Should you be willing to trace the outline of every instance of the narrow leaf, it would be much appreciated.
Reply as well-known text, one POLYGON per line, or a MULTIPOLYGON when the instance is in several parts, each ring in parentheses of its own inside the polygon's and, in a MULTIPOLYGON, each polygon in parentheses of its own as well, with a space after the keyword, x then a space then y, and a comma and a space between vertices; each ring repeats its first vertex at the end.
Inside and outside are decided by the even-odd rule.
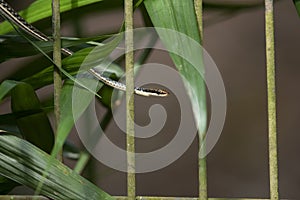
POLYGON ((15 87, 19 84, 19 82, 11 80, 5 80, 7 81, 3 81, 0 86, 0 103, 6 95, 15 87))
POLYGON ((11 178, 19 183, 34 189, 38 186, 40 180, 44 180, 44 184, 41 190, 41 194, 53 199, 61 200, 70 199, 80 200, 84 199, 97 200, 112 200, 113 198, 90 182, 79 175, 57 160, 50 158, 52 157, 26 141, 16 137, 7 135, 0 135, 0 174, 11 178), (43 176, 43 171, 48 165, 48 163, 51 163, 48 171, 48 175, 45 179, 43 176))
POLYGON ((190 98, 193 109, 195 120, 200 134, 205 134, 207 121, 206 117, 206 96, 205 85, 203 80, 204 68, 201 49, 195 49, 194 42, 200 43, 200 39, 193 4, 193 0, 163 0, 165 1, 157 0, 145 0, 144 3, 148 13, 155 27, 159 27, 167 29, 166 31, 162 30, 158 31, 160 38, 170 53, 170 55, 180 74, 182 75, 186 90, 190 98), (191 63, 186 60, 186 57, 197 59, 197 63, 191 63), (173 30, 177 33, 172 34, 167 30, 173 30), (185 34, 187 37, 181 37, 181 33, 185 34), (182 55, 178 55, 179 52, 182 55))
POLYGON ((15 115, 11 113, 8 114, 0 115, 0 129, 8 132, 12 132, 20 134, 20 132, 17 126, 17 121, 15 115))
MULTIPOLYGON (((56 154, 62 147, 73 126, 76 121, 82 114, 86 109, 91 102, 95 97, 95 95, 77 85, 67 80, 63 87, 60 100, 61 119, 57 130, 57 139, 53 150, 52 155, 56 155, 56 154), (82 99, 84 96, 84 100, 82 99)), ((89 79, 81 78, 80 81, 84 83, 86 86, 91 88, 95 85, 97 85, 97 88, 92 88, 97 92, 102 85, 102 84, 97 81, 93 79, 89 79)))
MULTIPOLYGON (((91 47, 86 48, 76 52, 71 56, 67 57, 62 60, 63 69, 71 75, 76 75, 74 74, 80 73, 94 67, 98 67, 105 66, 99 71, 104 71, 109 74, 116 74, 117 78, 123 75, 123 71, 117 65, 111 64, 107 68, 108 64, 104 61, 110 53, 118 46, 120 39, 119 37, 115 37, 113 40, 101 46, 91 47), (82 64, 84 61, 84 65, 82 64)), ((50 84, 53 82, 53 78, 52 74, 53 70, 53 66, 49 66, 43 70, 33 75, 22 80, 23 81, 31 85, 36 89, 50 84)))
MULTIPOLYGON (((51 0, 38 0, 33 3, 26 9, 18 13, 30 23, 32 23, 50 16, 52 15, 51 2, 51 0)), ((68 0, 61 0, 60 3, 60 11, 63 12, 69 11, 69 10, 81 7, 90 4, 102 1, 103 0, 82 0, 78 1, 68 0)), ((0 24, 0 34, 4 34, 14 30, 8 22, 4 22, 0 24)))
MULTIPOLYGON (((83 88, 78 87, 78 85, 74 84, 70 84, 70 82, 66 82, 63 87, 60 100, 61 120, 58 127, 57 132, 57 139, 55 143, 54 148, 51 154, 54 157, 62 147, 66 139, 69 134, 71 129, 76 121, 82 114, 94 97, 93 93, 89 92, 83 88), (81 98, 84 97, 84 100, 81 98)), ((85 59, 83 69, 89 69, 96 66, 101 66, 101 62, 105 64, 105 59, 116 47, 119 43, 122 37, 119 35, 111 40, 106 44, 95 49, 95 50, 88 53, 88 56, 84 56, 85 59)), ((79 80, 83 82, 86 87, 93 91, 97 92, 103 84, 93 79, 80 78, 79 80)), ((68 58, 72 59, 72 56, 68 58)))
POLYGON ((17 123, 18 127, 21 132, 22 136, 28 141, 40 148, 46 152, 50 153, 52 149, 54 142, 54 135, 49 121, 47 116, 43 110, 41 109, 41 105, 39 100, 35 92, 31 86, 25 83, 20 83, 11 91, 11 108, 16 118, 17 123))
MULTIPOLYGON (((35 48, 32 44, 22 37, 17 35, 5 35, 0 37, 0 62, 2 62, 12 58, 24 57, 29 56, 40 54, 40 51, 35 48)), ((101 36, 85 38, 62 38, 62 47, 66 48, 67 47, 77 46, 79 45, 86 44, 87 47, 88 43, 94 42, 93 46, 102 44, 95 42, 94 41, 102 40, 107 38, 111 36, 112 35, 101 35, 101 36)), ((52 51, 53 49, 53 42, 51 41, 35 41, 35 43, 43 52, 48 53, 52 51)), ((92 44, 89 44, 90 47, 92 44)))

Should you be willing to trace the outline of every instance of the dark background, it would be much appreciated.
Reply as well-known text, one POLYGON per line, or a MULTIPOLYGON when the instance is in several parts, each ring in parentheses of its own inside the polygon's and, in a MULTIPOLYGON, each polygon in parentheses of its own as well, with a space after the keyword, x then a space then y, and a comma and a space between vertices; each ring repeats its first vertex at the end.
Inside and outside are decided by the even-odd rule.
MULTIPOLYGON (((208 189, 209 197, 242 197, 269 198, 268 168, 266 84, 264 26, 264 8, 260 7, 239 12, 226 18, 218 12, 205 11, 204 47, 215 61, 222 75, 227 93, 227 115, 224 129, 218 142, 207 158, 208 180, 208 189)), ((300 162, 298 155, 300 151, 299 140, 299 119, 300 113, 299 104, 300 96, 299 92, 300 74, 299 62, 300 42, 300 21, 295 8, 291 0, 280 0, 275 3, 275 29, 276 65, 279 160, 279 183, 281 198, 300 199, 300 172, 299 168, 300 162)), ((198 189, 197 176, 197 139, 183 156, 171 165, 156 172, 137 175, 137 195, 178 196, 197 196, 198 189)), ((118 30, 123 20, 123 12, 121 8, 97 13, 86 13, 82 8, 82 18, 74 19, 71 14, 63 15, 62 32, 64 36, 90 36, 118 30), (74 24, 79 25, 81 31, 75 28, 74 24)), ((97 167, 93 173, 87 169, 85 175, 92 176, 99 186, 112 195, 126 195, 126 174, 111 169, 98 163, 92 162, 97 167)), ((147 145, 159 148, 172 139, 173 129, 178 122, 178 104, 171 96, 169 100, 162 100, 168 112, 169 128, 152 138, 147 145)), ((160 102, 156 99, 148 99, 136 97, 136 110, 139 123, 148 123, 147 105, 160 102)), ((29 58, 13 60, 0 65, 0 80, 16 70, 29 58)), ((121 146, 125 146, 125 137, 113 122, 109 126, 107 132, 113 140, 121 146)), ((146 62, 155 62, 174 66, 166 52, 154 51, 146 62)), ((136 27, 144 26, 140 12, 135 13, 136 27)), ((0 108, 2 113, 10 112, 8 99, 0 108)), ((41 98, 49 93, 52 87, 48 87, 38 91, 41 98)), ((19 1, 10 1, 11 5, 17 9, 24 7, 19 1)), ((137 141, 137 150, 143 151, 144 142, 137 141)), ((49 20, 36 24, 40 27, 49 26, 49 20)), ((73 132, 72 139, 77 143, 78 137, 73 132)), ((100 105, 99 110, 106 111, 100 105)), ((18 189, 12 193, 21 193, 18 189)), ((261 1, 248 1, 252 2, 263 2, 261 1)))

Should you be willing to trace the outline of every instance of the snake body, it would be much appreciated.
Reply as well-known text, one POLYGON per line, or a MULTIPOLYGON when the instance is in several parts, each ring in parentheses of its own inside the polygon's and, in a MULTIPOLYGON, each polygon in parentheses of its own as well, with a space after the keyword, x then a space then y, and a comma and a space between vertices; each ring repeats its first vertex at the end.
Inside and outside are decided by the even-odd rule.
MULTIPOLYGON (((36 28, 30 24, 23 18, 7 3, 3 0, 0 0, 0 11, 2 15, 28 34, 37 39, 41 41, 51 41, 52 39, 47 36, 36 28)), ((92 68, 87 71, 90 73, 99 80, 105 84, 111 87, 124 91, 126 91, 126 85, 103 75, 95 70, 95 69, 92 68)), ((164 90, 160 89, 149 88, 135 87, 134 89, 134 93, 143 96, 154 96, 163 97, 169 95, 167 94, 169 93, 164 90)), ((62 48, 61 50, 63 54, 67 56, 71 56, 74 52, 67 48, 62 48)))

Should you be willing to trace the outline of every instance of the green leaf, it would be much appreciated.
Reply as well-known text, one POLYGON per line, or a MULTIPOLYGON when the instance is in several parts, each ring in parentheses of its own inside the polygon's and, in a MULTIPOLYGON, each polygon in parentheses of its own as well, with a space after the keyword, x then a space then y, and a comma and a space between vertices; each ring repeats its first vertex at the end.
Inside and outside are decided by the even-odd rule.
MULTIPOLYGON (((17 35, 12 35, 8 36, 1 36, 0 39, 0 62, 2 62, 12 58, 15 58, 35 55, 40 54, 40 51, 35 48, 32 44, 22 37, 17 35)), ((101 35, 101 36, 85 38, 62 38, 62 47, 65 47, 64 48, 86 44, 85 47, 89 43, 93 42, 93 46, 98 45, 102 45, 100 44, 92 41, 96 41, 105 39, 109 37, 111 37, 111 35, 101 35)), ((53 42, 51 41, 35 41, 35 43, 43 52, 48 53, 52 51, 53 49, 53 42)), ((91 45, 90 43, 89 46, 91 45)))
POLYGON ((9 80, 5 80, 7 81, 3 81, 0 86, 0 103, 6 95, 15 87, 20 83, 17 81, 9 80))
MULTIPOLYGON (((26 9, 20 12, 19 14, 30 23, 32 23, 50 16, 52 15, 51 2, 53 1, 49 0, 38 0, 33 3, 26 9)), ((63 12, 69 11, 69 10, 81 7, 90 4, 102 1, 103 0, 82 0, 78 1, 68 0, 61 0, 60 3, 60 11, 63 12)), ((8 22, 4 22, 0 24, 0 34, 4 34, 9 32, 13 30, 12 26, 8 22)))
POLYGON ((46 153, 42 151, 26 141, 16 137, 7 135, 0 135, 0 174, 4 176, 9 177, 19 183, 35 189, 39 185, 40 180, 44 180, 44 184, 41 189, 40 193, 50 198, 59 200, 72 199, 80 200, 84 199, 97 200, 110 200, 115 199, 100 189, 90 182, 79 175, 63 164, 46 153), (50 164, 47 177, 43 177, 43 171, 48 165, 49 162, 50 164))
MULTIPOLYGON (((82 114, 86 109, 91 102, 95 97, 95 95, 83 88, 78 86, 69 80, 65 82, 62 90, 60 99, 61 113, 60 121, 58 126, 57 133, 57 137, 54 148, 51 154, 56 156, 57 152, 61 149, 65 141, 76 121, 82 114), (84 97, 84 100, 81 98, 84 97)), ((84 83, 87 87, 92 88, 92 86, 97 85, 97 89, 96 87, 94 91, 98 91, 103 84, 93 79, 80 78, 80 81, 84 83)))
POLYGON ((74 171, 79 174, 82 173, 82 172, 86 166, 90 158, 90 155, 86 152, 82 151, 80 154, 80 155, 75 167, 74 166, 74 171))
POLYGON ((11 94, 11 109, 15 116, 18 127, 23 137, 28 141, 40 148, 46 152, 50 153, 52 149, 54 142, 54 135, 50 123, 46 114, 42 109, 40 102, 34 90, 30 85, 25 83, 20 82, 17 86, 12 89, 11 94))
MULTIPOLYGON (((8 113, 10 114, 6 114, 0 115, 0 129, 3 130, 10 132, 18 133, 19 135, 20 131, 17 126, 17 118, 16 113, 8 113)), ((10 80, 5 80, 7 81, 3 81, 0 86, 0 102, 6 96, 16 87, 20 84, 24 84, 24 83, 16 81, 10 80)), ((36 114, 36 110, 27 110, 23 112, 18 112, 18 115, 24 116, 34 114, 36 114)), ((49 111, 49 108, 47 107, 42 109, 46 112, 49 111)))
MULTIPOLYGON (((116 37, 114 37, 105 45, 100 46, 105 48, 99 48, 93 51, 89 50, 87 59, 86 60, 84 56, 84 60, 87 65, 88 66, 82 66, 80 67, 86 70, 100 65, 104 58, 102 57, 99 58, 97 53, 100 49, 100 54, 101 56, 104 52, 105 57, 109 55, 118 44, 121 39, 121 35, 116 35, 116 37)), ((101 98, 98 94, 93 91, 92 91, 87 87, 77 80, 62 67, 60 66, 56 66, 62 73, 65 76, 76 83, 77 84, 86 89, 92 93, 100 98, 101 98)), ((24 35, 22 34, 25 39, 29 42, 37 49, 50 61, 55 65, 52 59, 36 44, 24 35)), ((73 57, 71 56, 66 59, 73 57)))
POLYGON ((300 16, 300 0, 293 0, 297 11, 299 18, 300 16))
POLYGON ((206 131, 207 116, 206 105, 206 97, 205 84, 201 75, 204 75, 204 68, 201 49, 195 47, 194 42, 200 43, 199 33, 193 5, 193 0, 163 0, 165 1, 157 0, 145 0, 144 3, 148 13, 155 27, 159 27, 179 32, 179 34, 170 34, 170 31, 159 30, 158 33, 162 41, 170 53, 171 57, 183 79, 188 96, 189 95, 193 109, 195 119, 199 132, 203 137, 206 131), (195 63, 191 63, 183 58, 183 56, 199 60, 195 63), (180 33, 184 34, 192 40, 181 37, 180 33), (182 55, 178 55, 179 52, 182 55))
MULTIPOLYGON (((76 52, 71 56, 67 57, 62 60, 62 65, 64 70, 70 74, 74 75, 83 71, 85 71, 96 66, 103 66, 103 70, 109 73, 113 73, 120 77, 123 73, 117 65, 110 64, 108 68, 106 68, 108 62, 104 62, 105 58, 118 46, 121 37, 117 36, 110 41, 100 46, 93 47, 89 47, 76 52), (84 67, 82 64, 84 61, 84 67)), ((22 81, 32 85, 34 89, 40 88, 53 83, 53 66, 49 66, 43 70, 33 75, 22 80, 22 81)))
MULTIPOLYGON (((62 91, 60 99, 61 113, 60 121, 58 126, 57 133, 57 139, 55 143, 54 148, 51 154, 52 156, 56 156, 59 151, 62 147, 75 122, 81 115, 90 103, 95 96, 90 92, 85 89, 78 86, 67 81, 64 85, 62 91), (83 102, 82 97, 85 97, 83 102)), ((86 55, 85 51, 83 54, 84 60, 84 69, 89 69, 96 66, 101 66, 101 64, 104 64, 104 70, 107 65, 104 59, 114 50, 119 43, 122 37, 118 36, 111 40, 106 44, 90 51, 86 55)), ((92 79, 80 78, 79 80, 83 82, 85 86, 93 91, 98 91, 103 84, 96 80, 92 79)), ((72 63, 76 63, 77 58, 72 58, 72 55, 66 62, 72 61, 72 63)), ((79 59, 81 63, 83 59, 79 59)))
POLYGON ((41 108, 39 100, 31 86, 23 82, 19 82, 10 80, 6 80, 0 84, 0 102, 10 91, 11 95, 11 102, 12 110, 14 114, 14 118, 23 137, 50 154, 54 141, 54 137, 50 123, 47 116, 41 108))
POLYGON ((36 49, 33 48, 31 44, 30 44, 22 38, 19 36, 6 36, 8 37, 1 36, 0 39, 0 63, 12 58, 29 56, 32 55, 39 53, 36 49))
POLYGON ((20 131, 17 126, 17 121, 15 115, 13 113, 9 113, 9 114, 0 115, 0 129, 8 132, 12 132, 20 134, 20 131))

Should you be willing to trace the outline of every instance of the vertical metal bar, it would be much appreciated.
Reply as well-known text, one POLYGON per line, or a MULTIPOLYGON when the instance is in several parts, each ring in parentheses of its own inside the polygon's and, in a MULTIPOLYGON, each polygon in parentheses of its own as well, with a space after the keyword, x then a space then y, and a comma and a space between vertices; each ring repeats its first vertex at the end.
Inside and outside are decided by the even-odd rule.
POLYGON ((273 4, 273 0, 265 0, 265 23, 266 45, 266 57, 267 79, 267 84, 268 106, 268 128, 269 150, 269 164, 270 186, 270 199, 279 199, 278 180, 277 142, 276 118, 276 99, 275 76, 275 61, 274 38, 274 27, 273 4))
MULTIPOLYGON (((61 49, 60 28, 60 0, 52 0, 52 18, 53 38, 53 60, 56 65, 56 66, 61 67, 61 49)), ((62 79, 60 70, 56 67, 54 67, 54 72, 53 76, 54 82, 54 104, 55 124, 55 135, 57 135, 57 129, 59 124, 60 118, 60 96, 62 88, 62 79)), ((57 156, 57 157, 61 162, 62 160, 62 152, 60 152, 57 156)))
POLYGON ((127 195, 129 200, 134 200, 136 195, 135 164, 135 157, 134 153, 135 151, 134 128, 134 72, 133 65, 134 67, 133 48, 133 0, 125 0, 125 39, 126 53, 125 57, 126 63, 126 127, 127 135, 126 139, 127 149, 127 164, 128 168, 127 185, 127 195))

